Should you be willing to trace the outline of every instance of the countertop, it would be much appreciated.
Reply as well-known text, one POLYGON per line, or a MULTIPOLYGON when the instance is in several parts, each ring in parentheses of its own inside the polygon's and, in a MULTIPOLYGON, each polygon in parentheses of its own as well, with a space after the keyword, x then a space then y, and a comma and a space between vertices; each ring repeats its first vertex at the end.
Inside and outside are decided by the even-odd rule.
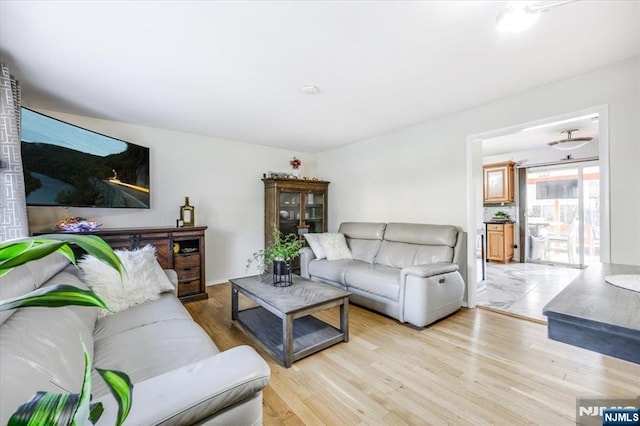
POLYGON ((633 330, 640 330, 640 293, 614 286, 605 282, 605 276, 620 274, 640 274, 640 266, 601 263, 591 265, 568 286, 549 302, 543 309, 543 314, 547 316, 562 315, 608 324, 633 330))

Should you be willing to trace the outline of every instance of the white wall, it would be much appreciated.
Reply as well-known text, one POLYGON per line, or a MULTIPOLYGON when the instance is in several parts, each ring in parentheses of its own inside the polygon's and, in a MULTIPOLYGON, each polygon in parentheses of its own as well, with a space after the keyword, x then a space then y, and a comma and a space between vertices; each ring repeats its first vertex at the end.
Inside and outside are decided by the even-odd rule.
MULTIPOLYGON (((319 154, 317 161, 318 172, 332 180, 329 216, 329 228, 336 229, 341 222, 351 220, 383 221, 403 221, 454 225, 467 229, 466 137, 605 104, 609 104, 609 125, 611 208, 611 261, 617 263, 640 264, 640 123, 640 58, 634 58, 616 64, 478 107, 319 154)), ((480 170, 480 163, 474 169, 480 170)))
MULTIPOLYGON (((640 59, 635 58, 469 110, 315 155, 307 154, 176 132, 44 111, 50 115, 119 138, 150 147, 152 163, 152 210, 29 208, 29 219, 32 232, 48 227, 67 216, 81 216, 100 221, 107 227, 156 226, 174 226, 179 206, 187 194, 196 208, 197 225, 207 225, 207 282, 219 282, 245 273, 245 260, 263 245, 263 187, 260 176, 268 170, 288 170, 288 162, 294 155, 303 160, 303 173, 330 180, 329 228, 334 231, 342 221, 399 221, 455 225, 467 230, 467 214, 466 137, 608 103, 610 116, 609 135, 611 177, 611 260, 617 263, 640 264, 640 59)), ((481 164, 474 168, 481 177, 481 164)))
POLYGON ((332 180, 329 210, 329 227, 335 230, 342 221, 399 221, 425 223, 464 225, 466 220, 466 194, 465 145, 447 142, 458 140, 465 141, 466 133, 452 124, 449 118, 445 118, 332 150, 318 154, 318 171, 332 180))
POLYGON ((290 171, 289 162, 294 155, 303 161, 302 171, 304 175, 313 176, 313 156, 303 153, 171 131, 46 111, 40 112, 89 129, 150 148, 151 164, 151 209, 113 209, 30 207, 28 213, 31 232, 53 229, 56 222, 70 216, 80 216, 103 223, 103 227, 175 226, 180 207, 184 202, 184 196, 190 196, 190 204, 195 206, 196 225, 206 225, 206 274, 208 283, 224 282, 233 277, 245 275, 246 262, 252 253, 264 246, 263 184, 261 180, 262 174, 268 171, 290 171))

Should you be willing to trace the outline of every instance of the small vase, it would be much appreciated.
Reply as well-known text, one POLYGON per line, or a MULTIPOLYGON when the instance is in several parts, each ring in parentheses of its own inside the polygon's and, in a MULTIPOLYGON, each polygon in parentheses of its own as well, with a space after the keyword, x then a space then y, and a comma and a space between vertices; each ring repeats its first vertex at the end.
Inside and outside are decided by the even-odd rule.
POLYGON ((300 171, 299 173, 299 168, 293 168, 292 171, 292 175, 296 177, 297 178, 299 177, 300 171))
POLYGON ((293 285, 292 276, 292 268, 291 259, 286 261, 273 261, 273 285, 277 287, 285 287, 293 285))

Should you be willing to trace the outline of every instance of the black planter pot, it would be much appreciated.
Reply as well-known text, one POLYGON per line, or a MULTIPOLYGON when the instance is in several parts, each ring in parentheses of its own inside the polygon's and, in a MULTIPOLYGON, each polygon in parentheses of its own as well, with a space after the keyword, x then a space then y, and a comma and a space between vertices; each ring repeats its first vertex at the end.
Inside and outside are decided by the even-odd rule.
POLYGON ((279 287, 284 287, 289 286, 293 284, 292 277, 292 268, 291 259, 286 261, 273 261, 273 285, 279 287))

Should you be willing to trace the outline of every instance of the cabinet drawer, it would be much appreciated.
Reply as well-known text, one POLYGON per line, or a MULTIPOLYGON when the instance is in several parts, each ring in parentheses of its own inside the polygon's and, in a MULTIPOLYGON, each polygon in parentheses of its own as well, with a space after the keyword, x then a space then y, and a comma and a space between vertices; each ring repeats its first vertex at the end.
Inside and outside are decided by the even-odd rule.
POLYGON ((200 253, 185 255, 176 255, 174 259, 174 268, 178 269, 183 268, 192 267, 196 267, 200 266, 200 253))
POLYGON ((186 295, 195 294, 200 292, 200 280, 194 280, 178 284, 178 296, 181 297, 186 295))
POLYGON ((184 281, 189 280, 196 279, 200 278, 200 268, 198 267, 191 267, 193 268, 188 268, 176 269, 179 281, 184 281))
POLYGON ((500 224, 487 224, 487 230, 490 231, 496 231, 503 232, 504 228, 504 225, 500 224))

